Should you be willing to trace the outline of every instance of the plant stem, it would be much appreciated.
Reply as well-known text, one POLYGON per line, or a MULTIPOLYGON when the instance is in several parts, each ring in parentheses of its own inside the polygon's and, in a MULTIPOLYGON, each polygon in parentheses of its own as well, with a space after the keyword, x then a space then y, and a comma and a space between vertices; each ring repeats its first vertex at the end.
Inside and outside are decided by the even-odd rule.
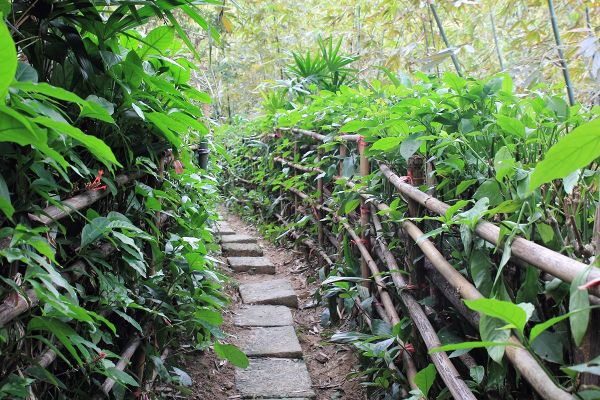
POLYGON ((499 62, 499 64, 501 71, 505 69, 503 60, 498 40, 497 35, 497 34, 493 12, 490 12, 490 18, 492 30, 495 46, 496 52, 499 62))

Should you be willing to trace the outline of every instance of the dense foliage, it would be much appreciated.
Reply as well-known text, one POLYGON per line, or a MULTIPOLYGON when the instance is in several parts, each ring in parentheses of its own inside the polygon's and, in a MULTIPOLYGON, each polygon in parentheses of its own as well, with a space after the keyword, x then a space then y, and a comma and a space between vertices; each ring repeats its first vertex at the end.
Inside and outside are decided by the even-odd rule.
MULTIPOLYGON (((197 52, 175 17, 193 21, 217 38, 196 7, 214 1, 18 1, 0 3, 0 244, 2 319, 0 326, 0 398, 90 398, 109 377, 116 385, 103 386, 111 397, 122 398, 132 390, 148 399, 155 377, 182 390, 191 383, 188 375, 177 366, 177 360, 160 358, 166 348, 204 349, 225 335, 218 329, 222 321, 219 310, 228 302, 222 290, 224 277, 215 270, 209 252, 215 248, 209 221, 215 218, 216 191, 214 165, 201 170, 189 145, 209 140, 202 104, 210 102, 210 96, 187 84, 197 67, 189 59, 197 52), (137 349, 128 369, 130 354, 118 365, 123 349, 137 349)), ((246 358, 231 345, 215 342, 216 353, 243 366, 246 358)))
MULTIPOLYGON (((521 236, 589 264, 594 264, 598 251, 599 228, 595 216, 598 205, 598 159, 600 155, 597 119, 599 109, 576 105, 571 107, 548 88, 517 96, 508 74, 481 80, 463 78, 447 72, 440 79, 420 73, 401 79, 386 71, 393 84, 376 81, 353 87, 342 86, 339 91, 315 90, 313 94, 299 93, 292 99, 265 102, 266 115, 232 128, 244 132, 240 140, 227 135, 230 150, 236 152, 232 181, 246 183, 229 187, 232 194, 254 201, 244 211, 261 217, 280 237, 291 228, 311 237, 317 234, 315 209, 302 201, 298 212, 288 211, 294 202, 287 189, 294 188, 308 194, 313 203, 319 200, 315 179, 325 179, 326 205, 336 211, 337 217, 324 216, 332 232, 339 234, 342 243, 336 263, 328 275, 321 269, 324 297, 342 297, 346 315, 361 316, 351 311, 359 304, 372 319, 365 332, 342 332, 332 336, 334 341, 353 342, 364 357, 368 385, 374 387, 373 398, 406 398, 406 376, 388 366, 390 360, 400 364, 401 343, 410 343, 422 351, 422 343, 408 318, 391 327, 376 312, 377 295, 366 293, 361 283, 356 251, 338 221, 357 221, 360 202, 359 192, 368 192, 391 207, 380 215, 390 222, 416 221, 446 257, 488 299, 465 304, 482 315, 478 331, 469 326, 458 311, 433 290, 416 289, 416 293, 452 357, 471 355, 475 361, 464 373, 477 398, 532 398, 533 392, 504 357, 505 345, 512 331, 557 384, 586 399, 599 398, 598 388, 581 383, 597 383, 597 377, 580 373, 599 374, 591 359, 599 354, 593 345, 582 360, 581 346, 589 346, 590 298, 584 283, 591 266, 569 284, 511 259, 511 242, 521 236), (410 218, 406 205, 377 168, 377 162, 385 162, 402 175, 414 155, 426 161, 426 180, 421 189, 452 205, 445 215, 426 214, 410 218), (366 178, 359 177, 356 145, 339 141, 335 136, 341 133, 359 133, 366 143, 373 172, 366 178), (499 223, 502 245, 497 248, 476 236, 472 231, 481 219, 499 223), (328 136, 323 144, 317 145, 313 138, 289 132, 290 127, 308 129, 328 136), (272 160, 276 155, 306 166, 310 172, 301 172, 272 160), (289 225, 281 226, 274 215, 287 215, 289 225), (351 178, 358 184, 351 190, 344 183, 351 178), (340 147, 350 146, 346 156, 340 155, 340 147), (283 104, 276 111, 272 105, 283 104)), ((419 350, 413 356, 419 367, 420 392, 411 392, 415 399, 429 392, 429 398, 447 398, 449 394, 441 385, 430 386, 437 372, 419 350)), ((412 274, 411 242, 397 232, 396 224, 386 224, 386 237, 406 274, 412 274)), ((325 325, 330 323, 327 310, 322 320, 325 325)))

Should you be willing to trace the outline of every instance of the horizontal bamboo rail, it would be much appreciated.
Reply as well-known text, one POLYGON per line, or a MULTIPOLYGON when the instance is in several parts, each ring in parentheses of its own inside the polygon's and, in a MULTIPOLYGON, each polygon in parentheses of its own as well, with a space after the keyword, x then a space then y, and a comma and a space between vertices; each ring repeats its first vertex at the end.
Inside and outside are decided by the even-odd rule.
MULTIPOLYGON (((400 320, 392 300, 386 288, 387 287, 375 262, 357 234, 353 230, 348 223, 342 221, 342 224, 355 242, 366 262, 377 285, 382 303, 392 325, 396 325, 400 320)), ((455 399, 467 399, 477 400, 471 392, 446 354, 447 353, 433 353, 431 357, 440 375, 455 399)), ((420 306, 410 295, 413 303, 406 304, 414 322, 417 317, 425 319, 418 326, 424 327, 428 324, 427 337, 434 340, 430 342, 435 344, 433 347, 439 346, 440 341, 420 306), (411 307, 414 311, 414 316, 411 311, 411 307)), ((409 382, 414 383, 414 375, 416 375, 416 369, 408 353, 404 350, 403 355, 403 359, 409 382), (407 363, 407 359, 411 361, 407 363)), ((411 385, 413 389, 418 388, 411 385)))
MULTIPOLYGON (((47 207, 43 210, 41 215, 28 214, 29 218, 34 222, 44 225, 49 225, 75 212, 88 207, 92 204, 108 195, 111 192, 105 189, 103 190, 88 190, 83 193, 61 201, 60 207, 55 205, 47 207)), ((126 174, 118 175, 115 179, 118 186, 124 185, 140 176, 139 172, 138 173, 126 174)))
MULTIPOLYGON (((511 245, 511 254, 516 257, 566 282, 572 282, 577 275, 590 266, 556 252, 529 240, 516 236, 511 245)), ((450 206, 406 183, 385 164, 379 164, 380 170, 399 192, 439 215, 443 215, 450 206)), ((487 241, 497 246, 501 246, 500 238, 500 228, 491 223, 484 221, 480 221, 474 230, 477 235, 487 241)), ((587 278, 587 283, 600 278, 600 269, 592 266, 587 278)), ((600 297, 600 287, 596 286, 589 289, 590 293, 600 297)))

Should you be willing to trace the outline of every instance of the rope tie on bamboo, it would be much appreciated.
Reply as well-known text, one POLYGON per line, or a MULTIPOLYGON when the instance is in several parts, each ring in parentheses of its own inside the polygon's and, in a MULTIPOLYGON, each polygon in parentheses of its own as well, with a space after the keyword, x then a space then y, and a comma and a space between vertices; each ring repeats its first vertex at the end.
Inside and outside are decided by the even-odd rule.
POLYGON ((359 134, 357 142, 359 150, 360 151, 365 150, 367 146, 367 142, 364 140, 364 136, 360 135, 359 134))
POLYGON ((355 245, 360 244, 364 244, 362 245, 368 244, 368 240, 363 238, 361 239, 355 240, 351 240, 351 243, 355 245))
POLYGON ((95 179, 91 182, 86 184, 85 186, 87 190, 96 190, 94 191, 105 190, 107 187, 107 185, 101 185, 101 180, 104 173, 105 172, 101 169, 100 169, 95 179))
POLYGON ((370 213, 370 208, 368 206, 364 205, 362 206, 360 206, 360 212, 361 216, 368 216, 370 213))

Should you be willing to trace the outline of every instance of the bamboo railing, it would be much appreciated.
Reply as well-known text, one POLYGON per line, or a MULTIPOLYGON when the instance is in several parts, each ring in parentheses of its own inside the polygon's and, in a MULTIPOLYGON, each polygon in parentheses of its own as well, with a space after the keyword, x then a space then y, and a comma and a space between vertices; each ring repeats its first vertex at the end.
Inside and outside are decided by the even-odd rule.
MULTIPOLYGON (((422 308, 411 293, 394 256, 381 236, 382 225, 376 212, 369 212, 367 205, 371 205, 373 211, 386 211, 389 207, 379 199, 358 189, 361 199, 359 222, 361 227, 360 236, 354 231, 349 222, 339 217, 336 212, 325 206, 322 183, 317 185, 318 200, 293 187, 287 190, 296 198, 316 209, 328 213, 332 220, 338 221, 352 238, 361 255, 361 273, 363 278, 373 279, 387 320, 393 323, 399 317, 388 292, 389 287, 382 278, 375 259, 376 254, 387 267, 400 299, 428 349, 439 346, 440 340, 422 308), (372 224, 379 236, 371 241, 365 234, 368 224, 372 224), (374 243, 376 248, 370 250, 369 243, 374 243)), ((435 246, 414 223, 404 220, 400 225, 404 234, 419 248, 427 261, 423 273, 434 274, 439 286, 452 288, 441 292, 452 302, 457 302, 456 294, 466 300, 482 298, 482 294, 461 274, 455 269, 435 246)), ((548 274, 570 283, 583 271, 589 268, 587 283, 600 278, 600 269, 585 264, 521 237, 516 237, 511 243, 511 259, 523 261, 514 263, 519 268, 529 264, 548 274)), ((515 336, 511 336, 509 340, 514 346, 506 346, 507 358, 532 387, 542 398, 552 400, 565 400, 573 398, 571 394, 559 386, 515 336)), ((386 180, 390 182, 406 202, 416 204, 437 215, 444 215, 450 206, 406 182, 384 163, 378 163, 377 167, 386 180)), ((360 162, 360 177, 368 176, 370 163, 365 153, 366 146, 360 135, 325 135, 315 132, 294 128, 288 130, 291 134, 308 137, 318 142, 339 141, 340 159, 346 157, 348 149, 347 142, 355 142, 360 162)), ((461 378, 452 362, 444 352, 430 354, 431 359, 441 377, 455 399, 475 398, 461 378)), ((500 246, 500 228, 495 224, 482 220, 475 226, 474 233, 489 243, 500 246)), ((309 167, 274 154, 272 161, 309 174, 324 174, 320 168, 309 167)), ((473 326, 477 327, 479 316, 467 309, 460 302, 458 309, 473 326)), ((403 363, 412 386, 413 366, 403 363)), ((600 287, 590 287, 590 297, 600 296, 600 287)), ((356 190, 356 183, 347 179, 344 184, 356 190)), ((319 218, 318 231, 325 229, 319 218)), ((323 242, 319 241, 319 250, 323 252, 323 242)))

